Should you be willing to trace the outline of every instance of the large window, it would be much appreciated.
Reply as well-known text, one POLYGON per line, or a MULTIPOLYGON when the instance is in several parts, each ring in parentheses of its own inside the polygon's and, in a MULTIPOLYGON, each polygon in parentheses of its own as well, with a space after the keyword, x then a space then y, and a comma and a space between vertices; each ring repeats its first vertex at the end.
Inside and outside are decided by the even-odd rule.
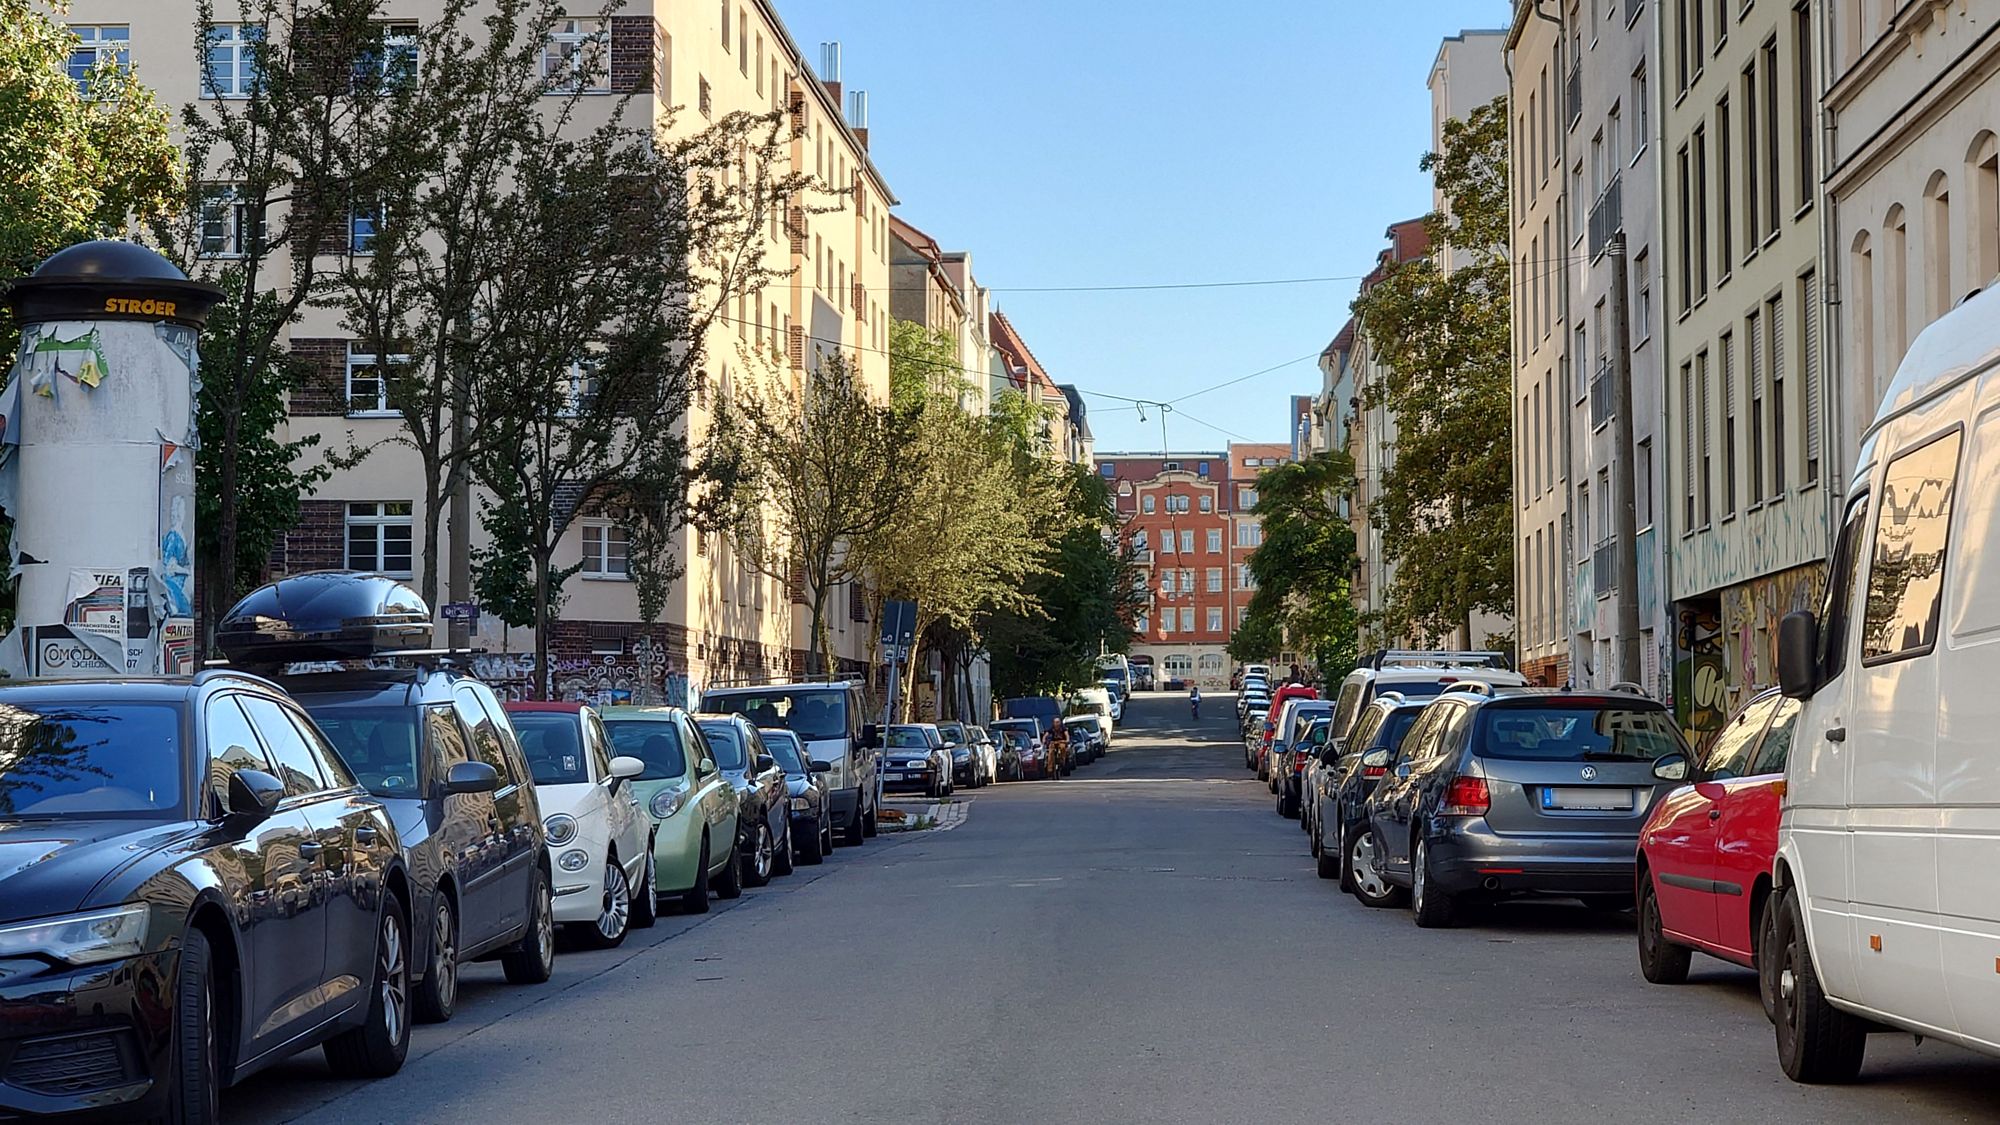
POLYGON ((394 369, 409 364, 410 356, 402 354, 382 355, 371 350, 369 345, 358 341, 350 341, 346 372, 346 389, 349 415, 380 415, 393 413, 390 392, 394 369))
POLYGON ((1206 588, 1208 592, 1214 593, 1223 592, 1223 567, 1211 567, 1206 569, 1206 588))
POLYGON ((250 96, 257 84, 255 51, 264 33, 259 25, 226 23, 213 25, 208 32, 202 84, 204 96, 229 98, 250 96))
POLYGON ((581 528, 583 548, 582 573, 586 578, 605 579, 626 579, 629 541, 627 529, 607 519, 589 518, 584 521, 581 528))
POLYGON ((1961 432, 1956 430, 1898 456, 1887 468, 1877 514, 1861 641, 1863 663, 1878 663, 1927 652, 1935 645, 1961 432))
POLYGON ((231 258, 244 256, 252 252, 252 234, 263 235, 268 229, 260 223, 253 233, 249 206, 241 197, 238 187, 232 184, 210 184, 201 189, 198 216, 199 255, 210 258, 231 258))
POLYGON ((1220 553, 1222 549, 1222 533, 1220 529, 1208 529, 1206 538, 1207 544, 1206 548, 1208 553, 1220 553))
POLYGON ((1193 553, 1195 549, 1194 544, 1194 532, 1190 530, 1180 530, 1179 537, 1180 552, 1185 553, 1193 553))
POLYGON ((1219 607, 1212 607, 1207 609, 1207 627, 1210 632, 1220 632, 1224 627, 1223 623, 1224 619, 1223 609, 1219 607))
POLYGON ((111 65, 122 71, 129 68, 130 28, 126 25, 73 25, 68 28, 79 40, 68 57, 67 72, 81 91, 87 93, 93 72, 101 65, 111 65))
POLYGON ((605 34, 602 20, 595 18, 566 18, 555 21, 543 50, 542 73, 552 91, 605 90, 605 34))
POLYGON ((395 577, 411 577, 412 570, 412 504, 406 501, 362 502, 348 504, 346 519, 346 565, 348 569, 377 573, 395 577))
POLYGON ((1191 607, 1182 607, 1179 611, 1179 619, 1180 631, 1184 633, 1191 633, 1195 631, 1195 610, 1191 607))

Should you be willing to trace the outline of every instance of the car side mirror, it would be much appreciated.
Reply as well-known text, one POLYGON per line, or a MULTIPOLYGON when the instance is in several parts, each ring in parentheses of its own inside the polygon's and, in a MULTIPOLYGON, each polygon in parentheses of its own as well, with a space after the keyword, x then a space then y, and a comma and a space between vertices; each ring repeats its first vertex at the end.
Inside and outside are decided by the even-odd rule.
POLYGON ((1810 611, 1799 610, 1788 613, 1781 620, 1779 633, 1778 672, 1782 692, 1787 697, 1804 700, 1817 690, 1819 635, 1818 622, 1810 611))
POLYGON ((490 793, 499 789, 499 776, 497 771, 490 763, 467 761, 454 764, 448 772, 444 787, 446 794, 463 794, 490 793))
POLYGON ((609 776, 614 780, 627 780, 638 777, 645 769, 644 760, 631 756, 616 756, 609 761, 609 776))
POLYGON ((812 761, 809 766, 809 772, 816 774, 822 774, 832 772, 833 768, 832 763, 823 761, 812 761))
POLYGON ((761 754, 757 756, 755 763, 755 771, 760 774, 770 770, 774 767, 775 761, 773 757, 768 754, 761 754))
POLYGON ((858 744, 859 748, 872 750, 881 748, 882 742, 879 728, 876 724, 870 723, 863 726, 858 744))
POLYGON ((718 772, 716 764, 712 758, 705 757, 700 760, 697 767, 700 775, 705 776, 718 772))
POLYGON ((1364 768, 1384 769, 1389 765, 1390 755, 1388 749, 1377 749, 1362 755, 1361 764, 1364 768))
POLYGON ((266 820, 275 810, 284 797, 284 783, 266 771, 250 769, 238 769, 231 775, 228 783, 226 800, 228 819, 238 827, 247 828, 266 820))
POLYGON ((1689 761, 1685 753, 1673 752, 1665 755, 1655 761, 1652 771, 1655 777, 1663 781, 1674 782, 1681 782, 1686 780, 1689 774, 1689 761))

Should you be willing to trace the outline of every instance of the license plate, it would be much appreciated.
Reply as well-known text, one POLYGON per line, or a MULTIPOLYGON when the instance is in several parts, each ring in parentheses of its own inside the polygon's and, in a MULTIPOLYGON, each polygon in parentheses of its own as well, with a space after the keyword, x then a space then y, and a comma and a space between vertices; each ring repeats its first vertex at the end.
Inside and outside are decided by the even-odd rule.
POLYGON ((906 771, 897 771, 892 776, 898 780, 905 780, 918 778, 922 776, 920 772, 906 771))
POLYGON ((1628 788, 1590 787, 1544 787, 1541 791, 1541 807, 1549 809, 1595 811, 1630 811, 1634 806, 1632 791, 1628 788))

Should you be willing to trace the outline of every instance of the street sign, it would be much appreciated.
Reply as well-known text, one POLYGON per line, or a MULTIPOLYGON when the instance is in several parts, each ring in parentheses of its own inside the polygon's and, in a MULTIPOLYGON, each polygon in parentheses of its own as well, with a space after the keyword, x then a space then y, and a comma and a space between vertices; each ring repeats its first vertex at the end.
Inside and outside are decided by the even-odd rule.
POLYGON ((889 600, 883 604, 881 642, 886 653, 899 653, 898 660, 907 655, 908 647, 913 644, 916 619, 916 602, 904 600, 889 600))
POLYGON ((476 622, 480 615, 480 606, 475 602, 454 602, 444 604, 441 609, 442 618, 447 621, 459 621, 476 622))

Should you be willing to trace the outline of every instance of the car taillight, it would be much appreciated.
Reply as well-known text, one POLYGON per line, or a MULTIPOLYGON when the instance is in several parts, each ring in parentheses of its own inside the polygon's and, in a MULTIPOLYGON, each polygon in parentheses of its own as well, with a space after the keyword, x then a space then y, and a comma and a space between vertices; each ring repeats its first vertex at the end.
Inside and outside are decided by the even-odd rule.
POLYGON ((1453 779, 1448 787, 1440 814, 1448 816, 1484 816, 1490 809, 1490 800, 1488 788, 1485 778, 1461 775, 1453 779))
POLYGON ((1307 758, 1302 754, 1295 757, 1293 767, 1295 773, 1302 773, 1306 770, 1307 758))
POLYGON ((1365 779, 1378 779, 1386 775, 1387 771, 1387 766, 1364 766, 1362 769, 1362 777, 1365 779))

